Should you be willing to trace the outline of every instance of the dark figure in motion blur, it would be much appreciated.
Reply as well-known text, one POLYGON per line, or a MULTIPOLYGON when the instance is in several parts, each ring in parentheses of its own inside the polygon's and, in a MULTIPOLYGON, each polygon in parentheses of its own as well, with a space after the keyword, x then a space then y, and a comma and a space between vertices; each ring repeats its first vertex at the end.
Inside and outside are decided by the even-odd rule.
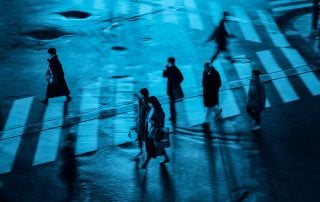
POLYGON ((176 100, 183 98, 184 96, 182 89, 181 84, 183 80, 184 79, 182 74, 178 67, 175 64, 175 59, 174 57, 170 57, 167 59, 167 63, 168 62, 164 71, 163 72, 163 77, 167 77, 167 95, 169 96, 170 104, 170 116, 169 120, 175 122, 176 118, 176 113, 175 104, 176 100))
POLYGON ((49 48, 48 50, 49 58, 47 59, 49 63, 49 67, 46 74, 46 78, 48 82, 45 99, 39 101, 44 104, 48 104, 48 99, 51 98, 63 96, 66 96, 66 102, 70 102, 71 101, 70 92, 65 80, 64 75, 63 69, 61 64, 56 53, 56 49, 54 48, 49 48))
POLYGON ((231 58, 229 51, 227 47, 228 38, 230 35, 227 30, 226 27, 226 23, 228 20, 227 21, 228 12, 223 12, 223 16, 216 29, 208 39, 206 42, 213 41, 214 39, 217 45, 217 49, 215 53, 212 57, 210 61, 210 63, 214 63, 212 62, 216 59, 220 52, 224 52, 225 56, 226 59, 232 61, 231 58))

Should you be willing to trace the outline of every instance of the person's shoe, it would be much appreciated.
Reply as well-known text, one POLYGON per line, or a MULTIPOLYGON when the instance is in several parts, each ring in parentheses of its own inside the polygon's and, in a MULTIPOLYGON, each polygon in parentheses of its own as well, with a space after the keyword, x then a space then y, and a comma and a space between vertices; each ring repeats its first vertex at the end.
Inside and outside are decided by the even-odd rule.
POLYGON ((65 101, 65 103, 68 103, 72 101, 72 99, 69 95, 65 101))
POLYGON ((259 130, 261 128, 260 125, 255 124, 256 125, 254 125, 250 128, 253 130, 259 130))
POLYGON ((215 120, 216 120, 220 117, 222 112, 222 107, 215 115, 215 120))
POLYGON ((38 101, 41 103, 44 104, 48 104, 48 99, 43 99, 38 101))
POLYGON ((160 162, 160 163, 164 164, 170 162, 169 158, 165 158, 164 160, 160 162))
POLYGON ((141 169, 146 169, 147 165, 146 164, 144 164, 138 167, 141 169))

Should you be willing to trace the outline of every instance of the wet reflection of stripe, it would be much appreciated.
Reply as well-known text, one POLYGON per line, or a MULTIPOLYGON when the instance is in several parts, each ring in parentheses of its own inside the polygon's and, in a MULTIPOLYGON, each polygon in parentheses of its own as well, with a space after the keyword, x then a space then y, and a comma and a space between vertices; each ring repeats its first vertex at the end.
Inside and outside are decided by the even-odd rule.
MULTIPOLYGON (((36 151, 33 162, 33 165, 37 165, 47 163, 55 160, 56 159, 59 146, 59 142, 61 134, 61 127, 60 127, 48 130, 44 130, 40 133, 36 151)), ((64 114, 63 113, 64 108, 63 103, 60 102, 52 103, 52 99, 50 99, 50 103, 47 108, 44 116, 44 120, 51 121, 54 119, 60 122, 56 125, 62 125, 63 119, 64 114)), ((46 122, 43 122, 43 128, 48 128, 49 124, 47 127, 48 122, 44 121, 46 122)), ((58 102, 62 99, 57 99, 58 102)))
POLYGON ((178 24, 179 23, 178 20, 177 12, 174 10, 168 10, 164 12, 162 12, 163 20, 163 22, 168 23, 174 24, 178 24))
POLYGON ((166 95, 166 92, 167 78, 163 78, 162 75, 162 71, 155 71, 157 72, 152 72, 147 74, 148 78, 148 89, 150 93, 150 95, 156 95, 154 96, 162 95, 166 95))
POLYGON ((186 117, 190 127, 201 123, 204 121, 205 113, 205 109, 203 103, 203 98, 201 97, 196 97, 194 98, 189 98, 189 99, 184 101, 184 105, 186 113, 186 117))
POLYGON ((196 80, 195 78, 196 76, 193 71, 192 66, 193 65, 184 65, 179 67, 184 77, 184 81, 182 83, 182 87, 184 90, 189 89, 200 87, 200 86, 196 80))
POLYGON ((211 15, 212 21, 215 26, 217 26, 222 17, 223 10, 222 9, 220 4, 209 1, 208 3, 207 1, 209 8, 209 12, 211 15))
POLYGON ((247 14, 243 8, 237 6, 233 6, 233 10, 236 17, 240 18, 246 22, 240 23, 238 23, 240 27, 241 31, 243 34, 245 39, 247 40, 261 43, 261 41, 250 19, 247 14))
MULTIPOLYGON (((93 120, 87 121, 79 123, 78 128, 78 130, 76 142, 76 155, 81 154, 97 150, 98 144, 98 128, 99 122, 98 118, 93 120)), ((98 82, 89 88, 85 88, 82 93, 82 95, 80 107, 80 111, 83 112, 87 111, 91 109, 95 109, 99 108, 100 104, 100 96, 101 80, 98 81, 98 82)))
POLYGON ((14 134, 11 134, 10 131, 4 131, 4 132, 1 138, 4 138, 0 142, 0 174, 12 171, 13 164, 16 157, 16 154, 21 141, 21 135, 23 135, 24 127, 26 124, 33 101, 33 97, 29 97, 27 98, 21 99, 14 101, 14 102, 5 125, 4 130, 7 130, 16 127, 21 127, 16 130, 14 134), (11 139, 13 136, 17 136, 11 139))
POLYGON ((258 16, 259 16, 261 21, 266 28, 266 30, 270 37, 274 45, 278 47, 288 47, 289 45, 288 41, 286 39, 280 31, 272 16, 268 13, 266 11, 258 10, 258 16))
POLYGON ((175 6, 175 4, 174 0, 162 0, 161 3, 161 5, 169 7, 175 6))
POLYGON ((196 4, 194 0, 184 0, 185 6, 186 8, 191 9, 196 9, 197 8, 196 4))
MULTIPOLYGON (((283 101, 286 102, 295 101, 293 100, 298 100, 299 98, 292 86, 287 78, 282 78, 280 79, 272 80, 273 85, 274 85, 283 101)), ((276 61, 274 57, 270 51, 260 51, 262 52, 257 52, 257 54, 267 73, 277 72, 281 72, 282 70, 276 61)), ((283 72, 283 77, 287 77, 286 76, 283 72)))
POLYGON ((304 83, 306 87, 307 87, 309 91, 313 96, 315 95, 319 95, 320 93, 320 81, 311 69, 307 64, 300 54, 299 54, 297 50, 290 48, 282 48, 281 50, 285 55, 292 66, 294 68, 303 67, 305 70, 310 71, 310 72, 302 74, 298 74, 298 75, 304 83))
POLYGON ((251 76, 252 67, 250 63, 234 63, 234 67, 238 75, 239 79, 242 79, 247 78, 251 76))
POLYGON ((128 3, 123 0, 119 0, 115 2, 119 3, 118 4, 117 7, 118 8, 120 13, 123 14, 128 14, 129 12, 129 8, 128 3))
POLYGON ((228 81, 222 65, 221 62, 221 60, 215 60, 213 64, 213 65, 218 72, 219 72, 221 79, 222 83, 226 82, 228 81))
MULTIPOLYGON (((98 9, 106 9, 107 8, 104 0, 94 0, 93 4, 93 8, 98 9)), ((111 9, 110 7, 109 9, 111 9)))

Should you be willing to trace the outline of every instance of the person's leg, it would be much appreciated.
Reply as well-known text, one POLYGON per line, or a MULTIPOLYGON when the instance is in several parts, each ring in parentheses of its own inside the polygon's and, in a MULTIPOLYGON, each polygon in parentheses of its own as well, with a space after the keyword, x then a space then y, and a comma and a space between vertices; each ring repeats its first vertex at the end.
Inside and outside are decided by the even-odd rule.
POLYGON ((175 120, 176 116, 175 101, 175 99, 171 96, 169 97, 170 101, 170 117, 171 115, 170 119, 172 120, 175 120))
POLYGON ((165 158, 162 162, 161 160, 161 163, 165 163, 169 162, 169 158, 167 154, 165 148, 163 151, 163 154, 165 158))
POLYGON ((246 110, 249 116, 254 120, 255 120, 254 111, 253 109, 247 107, 247 110, 246 110))
POLYGON ((212 57, 210 61, 210 63, 214 63, 213 62, 217 57, 219 54, 221 50, 218 48, 215 53, 212 57))
POLYGON ((140 168, 145 169, 146 168, 148 164, 151 159, 151 157, 147 154, 146 160, 144 162, 140 168))
POLYGON ((138 135, 138 141, 140 152, 138 155, 141 155, 143 152, 143 148, 142 150, 143 144, 142 136, 140 135, 138 135))
POLYGON ((256 110, 255 113, 255 119, 256 125, 260 125, 261 121, 261 112, 258 110, 256 110))
POLYGON ((207 111, 206 115, 205 120, 206 123, 210 123, 211 120, 213 115, 214 107, 207 107, 207 111))
POLYGON ((218 118, 219 118, 222 112, 222 107, 218 104, 214 106, 214 109, 215 117, 214 117, 216 121, 218 118))

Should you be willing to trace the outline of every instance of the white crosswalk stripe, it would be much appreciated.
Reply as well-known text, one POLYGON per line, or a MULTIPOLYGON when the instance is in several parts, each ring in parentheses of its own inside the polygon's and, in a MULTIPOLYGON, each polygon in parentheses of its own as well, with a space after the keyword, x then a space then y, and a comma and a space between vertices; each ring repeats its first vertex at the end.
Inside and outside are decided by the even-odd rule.
MULTIPOLYGON (((33 162, 33 165, 37 165, 47 163, 56 160, 57 155, 59 146, 59 142, 61 134, 61 127, 57 127, 59 128, 55 128, 48 130, 44 130, 40 132, 36 151, 33 162)), ((50 103, 46 109, 45 115, 44 116, 44 120, 55 120, 61 122, 58 124, 62 125, 64 114, 64 106, 63 102, 61 98, 56 98, 54 99, 50 99, 50 103)), ((44 122, 43 128, 47 128, 47 123, 49 126, 48 122, 44 122)))
POLYGON ((197 6, 194 0, 184 0, 184 1, 186 8, 191 9, 196 9, 197 7, 197 6))
POLYGON ((201 18, 199 14, 193 13, 188 13, 188 17, 190 25, 191 28, 199 30, 204 30, 204 26, 201 20, 201 18))
POLYGON ((291 3, 295 3, 306 2, 306 0, 275 0, 277 1, 273 1, 268 4, 271 6, 275 6, 285 4, 291 3))
POLYGON ((32 103, 33 97, 21 99, 14 101, 4 128, 5 131, 1 137, 0 146, 0 174, 10 172, 12 168, 16 155, 19 146, 21 141, 21 135, 23 135, 24 129, 23 125, 25 127, 28 118, 32 103), (8 131, 6 131, 15 127, 21 127, 13 134, 8 131))
POLYGON ((233 6, 232 8, 235 15, 235 17, 242 19, 245 22, 241 23, 238 23, 243 34, 245 39, 249 41, 251 41, 261 43, 261 40, 256 31, 248 15, 245 10, 241 7, 237 6, 233 6))
MULTIPOLYGON (((81 154, 97 150, 98 146, 98 132, 99 120, 97 119, 93 119, 95 120, 86 121, 79 123, 78 128, 77 139, 75 147, 76 151, 76 154, 81 154)), ((93 85, 83 89, 81 101, 80 106, 80 111, 87 111, 95 109, 98 109, 100 105, 100 95, 101 83, 101 79, 99 79, 98 82, 93 85)))
POLYGON ((289 45, 288 41, 286 39, 279 29, 276 23, 271 15, 266 11, 258 10, 258 16, 259 16, 261 21, 266 28, 267 32, 269 35, 274 45, 278 47, 288 47, 289 45))
MULTIPOLYGON (((289 81, 285 74, 284 73, 283 78, 279 79, 273 80, 272 81, 279 94, 284 102, 290 102, 296 100, 300 99, 299 98, 289 81)), ((281 70, 280 66, 279 66, 274 57, 270 51, 260 51, 262 52, 257 52, 257 54, 267 73, 278 72, 282 71, 281 70)))

